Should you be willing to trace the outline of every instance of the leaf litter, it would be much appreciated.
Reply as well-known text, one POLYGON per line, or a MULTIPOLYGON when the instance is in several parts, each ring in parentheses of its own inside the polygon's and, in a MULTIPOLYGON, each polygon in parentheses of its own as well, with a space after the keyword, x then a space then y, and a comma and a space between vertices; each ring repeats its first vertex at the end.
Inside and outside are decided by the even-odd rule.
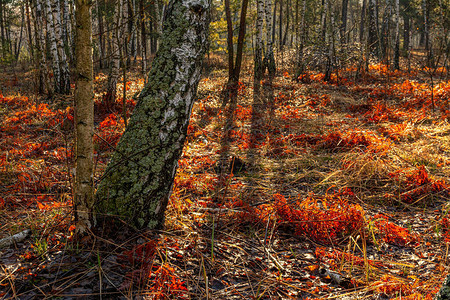
MULTIPOLYGON (((434 87, 436 111, 430 109, 430 87, 417 73, 391 72, 382 65, 371 65, 366 75, 356 82, 351 69, 341 71, 339 82, 323 83, 323 74, 308 71, 298 83, 285 74, 261 81, 258 90, 254 89, 251 77, 244 77, 239 86, 236 109, 228 115, 219 96, 226 79, 223 71, 212 72, 200 82, 198 100, 192 113, 188 137, 181 159, 167 213, 165 230, 160 232, 136 232, 120 222, 104 230, 115 233, 115 239, 95 234, 78 241, 74 240, 71 213, 71 199, 73 152, 73 109, 70 99, 62 99, 58 105, 26 95, 0 95, 1 129, 0 158, 0 240, 29 229, 32 233, 26 239, 0 250, 0 296, 4 298, 80 297, 95 298, 100 297, 162 299, 431 299, 438 290, 448 270, 450 220, 448 216, 450 161, 448 111, 450 82, 443 80, 434 87), (224 131, 228 131, 228 147, 222 147, 224 131), (227 116, 233 115, 232 125, 224 128, 227 116), (390 83, 383 82, 389 71, 390 83)), ((121 98, 113 108, 103 108, 101 92, 106 76, 99 74, 96 78, 95 176, 98 181, 123 130, 121 98)), ((133 75, 126 88, 133 94, 142 88, 144 81, 133 75)), ((136 101, 127 98, 127 112, 131 113, 136 101)))

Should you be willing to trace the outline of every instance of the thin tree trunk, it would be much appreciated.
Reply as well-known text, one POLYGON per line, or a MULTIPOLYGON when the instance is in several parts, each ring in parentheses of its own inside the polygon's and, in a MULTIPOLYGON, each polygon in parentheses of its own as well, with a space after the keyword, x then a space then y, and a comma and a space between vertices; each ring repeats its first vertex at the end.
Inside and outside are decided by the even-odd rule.
POLYGON ((68 61, 64 47, 62 35, 61 24, 62 24, 61 17, 62 16, 60 7, 59 0, 53 0, 53 14, 54 18, 53 18, 55 34, 58 53, 59 59, 59 65, 61 77, 61 81, 59 83, 60 87, 59 89, 60 93, 65 94, 70 94, 70 74, 69 70, 68 61))
POLYGON ((103 64, 104 58, 104 50, 105 52, 104 45, 104 37, 103 18, 103 14, 101 10, 100 11, 100 6, 99 1, 101 0, 95 0, 97 19, 98 35, 98 39, 99 59, 98 57, 99 63, 99 68, 102 69, 104 68, 104 62, 103 64))
POLYGON ((263 56, 262 58, 263 52, 263 33, 264 11, 264 0, 257 0, 257 8, 256 31, 255 53, 254 62, 254 77, 255 81, 260 81, 263 75, 263 56))
POLYGON ((142 56, 142 74, 146 76, 147 68, 147 40, 146 33, 145 18, 144 1, 146 0, 139 0, 139 12, 140 16, 141 36, 141 42, 142 52, 141 50, 142 56))
POLYGON ((281 52, 282 50, 282 41, 283 37, 282 32, 282 24, 283 6, 283 0, 279 0, 279 27, 278 44, 281 52))
POLYGON ((249 0, 242 0, 242 5, 241 10, 240 21, 238 38, 238 42, 236 54, 236 60, 234 68, 233 77, 233 78, 236 82, 236 84, 239 80, 240 74, 243 55, 243 51, 244 43, 246 28, 246 17, 248 4, 249 0))
POLYGON ((349 0, 342 0, 341 22, 340 31, 340 40, 341 44, 346 44, 347 42, 346 32, 347 30, 347 18, 348 4, 349 0))
POLYGON ((408 57, 408 53, 410 45, 410 19, 408 14, 405 14, 403 17, 404 26, 403 31, 403 55, 406 57, 408 57))
POLYGON ((138 228, 162 229, 164 222, 164 214, 171 191, 179 159, 186 136, 189 118, 196 95, 198 83, 200 79, 202 62, 206 49, 210 7, 208 1, 173 0, 169 2, 160 48, 157 55, 153 61, 147 84, 141 93, 133 114, 101 181, 96 194, 96 217, 100 219, 110 216, 115 216, 138 228))
POLYGON ((394 68, 397 70, 401 69, 400 68, 400 62, 399 64, 400 58, 400 26, 399 21, 400 23, 400 17, 399 0, 395 0, 395 9, 396 7, 395 15, 396 13, 395 20, 396 24, 395 31, 395 39, 394 58, 394 68))
POLYGON ((362 4, 361 13, 361 19, 359 35, 359 40, 360 44, 363 44, 365 39, 364 38, 364 33, 366 18, 365 20, 367 8, 367 0, 363 0, 362 4))
POLYGON ((284 33, 284 37, 283 37, 281 46, 282 46, 280 50, 286 45, 289 28, 290 20, 290 13, 289 9, 291 4, 291 1, 289 0, 287 0, 287 10, 285 14, 286 14, 286 24, 284 33))
POLYGON ((276 66, 274 56, 273 46, 274 38, 274 26, 275 19, 274 14, 275 10, 272 10, 272 0, 265 0, 265 10, 266 32, 267 48, 263 62, 264 70, 267 68, 268 70, 269 76, 274 77, 276 70, 276 66))
POLYGON ((374 0, 367 0, 369 1, 368 10, 368 20, 369 18, 368 27, 369 25, 368 34, 368 44, 369 50, 372 55, 377 55, 379 58, 379 46, 378 31, 377 10, 376 1, 374 0))
POLYGON ((2 53, 4 60, 6 57, 6 52, 7 54, 6 47, 5 30, 5 26, 4 22, 3 13, 4 8, 3 6, 4 0, 0 0, 0 26, 1 36, 0 34, 1 40, 2 53))
POLYGON ((21 26, 18 41, 17 39, 17 44, 15 54, 15 60, 17 63, 19 56, 21 47, 23 31, 25 26, 25 18, 24 5, 21 5, 21 26))
POLYGON ((229 82, 230 80, 233 76, 234 68, 234 55, 233 34, 233 26, 231 16, 230 0, 224 0, 227 25, 227 39, 228 61, 228 78, 229 82))
POLYGON ((30 1, 32 0, 25 0, 25 8, 27 23, 28 42, 29 50, 31 58, 34 59, 34 49, 32 33, 31 25, 30 10, 30 1))
POLYGON ((114 23, 112 31, 111 52, 110 73, 108 77, 107 89, 106 94, 104 100, 107 108, 110 109, 114 106, 116 97, 117 82, 119 77, 120 67, 120 49, 119 24, 121 24, 121 16, 122 0, 119 0, 115 8, 114 15, 114 23))
POLYGON ((298 48, 297 59, 297 70, 295 78, 296 77, 297 78, 304 73, 303 52, 304 47, 304 43, 306 36, 305 27, 306 3, 307 0, 303 0, 302 9, 301 21, 300 26, 300 44, 298 48))
POLYGON ((49 83, 49 75, 48 77, 46 58, 44 49, 45 49, 44 27, 43 24, 43 8, 38 0, 34 0, 35 14, 34 23, 36 49, 35 53, 36 57, 36 68, 38 71, 38 84, 38 94, 44 94, 46 89, 50 98, 53 94, 53 91, 49 83))
POLYGON ((52 12, 51 7, 51 0, 46 0, 47 24, 47 32, 49 36, 50 50, 52 60, 52 64, 54 83, 54 89, 55 93, 61 93, 60 86, 61 80, 61 74, 59 58, 56 38, 54 25, 52 12))

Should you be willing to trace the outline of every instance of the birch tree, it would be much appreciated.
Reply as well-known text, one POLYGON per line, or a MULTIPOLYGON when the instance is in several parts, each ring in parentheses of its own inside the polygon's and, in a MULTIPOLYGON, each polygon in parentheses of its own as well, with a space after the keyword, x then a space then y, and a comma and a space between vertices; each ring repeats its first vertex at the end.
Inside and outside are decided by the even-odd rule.
POLYGON ((263 61, 264 69, 267 68, 270 76, 275 76, 276 67, 273 48, 274 34, 274 25, 273 23, 275 19, 274 14, 272 10, 272 0, 265 0, 265 11, 264 16, 265 14, 266 28, 266 37, 267 49, 265 52, 264 60, 263 61))
POLYGON ((256 31, 255 51, 254 66, 254 73, 255 81, 259 81, 262 77, 263 73, 263 63, 262 59, 263 47, 263 33, 264 11, 264 0, 257 0, 257 8, 256 31))
POLYGON ((108 78, 107 89, 106 94, 104 100, 108 108, 110 108, 114 105, 116 97, 116 93, 117 83, 119 77, 120 65, 120 32, 119 25, 122 19, 121 16, 122 14, 123 0, 118 0, 115 6, 114 15, 114 22, 112 30, 111 53, 111 57, 110 70, 108 78))
POLYGON ((164 22, 162 39, 158 52, 152 64, 147 83, 140 95, 132 116, 100 183, 96 195, 96 219, 100 220, 108 216, 117 216, 138 228, 161 228, 164 223, 164 214, 177 168, 177 164, 186 137, 189 118, 196 95, 198 83, 200 79, 202 62, 207 47, 210 4, 208 0, 171 0, 167 7, 164 22))

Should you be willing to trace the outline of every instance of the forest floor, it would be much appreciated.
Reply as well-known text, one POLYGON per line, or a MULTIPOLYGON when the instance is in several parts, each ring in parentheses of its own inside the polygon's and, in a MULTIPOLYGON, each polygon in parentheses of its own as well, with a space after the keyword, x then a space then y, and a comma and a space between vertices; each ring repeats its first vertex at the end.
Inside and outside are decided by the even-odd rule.
MULTIPOLYGON (((440 69, 435 74, 432 88, 428 71, 415 69, 411 72, 389 71, 384 65, 370 65, 367 72, 359 72, 355 67, 343 70, 328 83, 323 82, 323 74, 310 72, 296 82, 287 71, 254 83, 250 66, 245 66, 236 101, 224 102, 220 96, 228 74, 221 59, 213 58, 199 86, 199 97, 192 114, 187 138, 166 215, 165 231, 158 232, 133 232, 128 228, 117 229, 114 240, 94 234, 82 241, 74 241, 71 199, 73 156, 73 105, 71 96, 59 96, 50 101, 37 97, 32 89, 33 73, 6 68, 0 81, 0 239, 23 232, 23 239, 7 247, 0 248, 0 299, 82 298, 187 299, 432 299, 449 270, 450 219, 448 215, 450 195, 450 136, 449 111, 450 81, 440 69)), ((107 75, 99 74, 96 78, 95 178, 97 183, 124 128, 121 97, 114 109, 106 110, 101 101, 107 75)), ((136 103, 131 96, 143 88, 144 80, 135 72, 129 74, 127 109, 128 115, 136 103)), ((122 95, 123 85, 119 84, 118 95, 122 95)))

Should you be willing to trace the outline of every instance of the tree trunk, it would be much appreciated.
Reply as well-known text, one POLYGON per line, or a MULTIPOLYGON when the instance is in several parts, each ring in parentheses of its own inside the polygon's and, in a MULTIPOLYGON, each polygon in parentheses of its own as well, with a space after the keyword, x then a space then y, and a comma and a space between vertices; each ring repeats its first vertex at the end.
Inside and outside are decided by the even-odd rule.
POLYGON ((99 63, 99 68, 102 69, 104 68, 104 62, 103 64, 105 48, 104 45, 104 38, 103 13, 100 9, 100 6, 99 1, 101 0, 96 0, 96 11, 97 17, 98 37, 98 43, 99 55, 98 59, 99 63))
POLYGON ((74 96, 75 108, 76 140, 76 149, 75 153, 76 163, 74 199, 74 213, 77 230, 80 233, 84 233, 87 229, 92 227, 93 223, 94 192, 93 185, 93 150, 94 112, 93 66, 92 49, 91 0, 76 0, 75 20, 76 18, 75 49, 76 74, 76 84, 74 96))
POLYGON ((236 84, 239 80, 241 68, 243 54, 243 50, 245 38, 246 26, 246 17, 248 5, 249 0, 242 0, 242 4, 241 11, 239 28, 238 41, 237 49, 236 54, 236 61, 234 67, 233 78, 236 82, 236 84))
POLYGON ((306 5, 306 0, 303 0, 302 8, 302 12, 300 26, 300 44, 297 51, 298 51, 297 56, 297 69, 295 78, 297 78, 304 73, 303 52, 304 46, 304 42, 306 37, 305 26, 306 5))
POLYGON ((399 0, 395 0, 395 10, 396 8, 395 15, 396 13, 395 19, 396 25, 395 30, 395 34, 394 63, 393 61, 395 70, 399 70, 400 68, 400 62, 399 64, 400 56, 400 26, 399 21, 400 23, 400 16, 399 18, 400 13, 399 4, 399 0))
POLYGON ((364 42, 364 34, 365 24, 366 20, 365 20, 367 8, 367 0, 363 0, 362 4, 361 13, 361 18, 359 36, 359 40, 360 44, 363 44, 364 42))
POLYGON ((57 47, 59 59, 59 64, 61 79, 60 77, 59 88, 60 93, 65 94, 70 94, 70 74, 69 70, 68 61, 64 47, 62 35, 62 29, 61 12, 59 0, 53 0, 53 14, 54 18, 53 20, 57 47))
POLYGON ((116 96, 117 82, 119 77, 120 65, 120 46, 119 27, 121 23, 121 16, 122 0, 119 0, 115 8, 114 13, 114 23, 112 29, 111 53, 110 72, 108 77, 107 90, 104 99, 107 108, 109 109, 113 107, 115 103, 116 96))
POLYGON ((25 10, 27 22, 27 29, 28 39, 28 43, 30 55, 34 60, 34 49, 32 33, 31 25, 30 8, 30 1, 32 0, 26 0, 25 3, 25 10))
POLYGON ((348 4, 349 0, 342 0, 341 22, 340 31, 340 40, 341 44, 346 44, 347 42, 346 34, 347 28, 347 18, 348 4))
POLYGON ((270 76, 274 76, 276 71, 276 66, 274 56, 273 46, 274 36, 274 25, 273 27, 275 18, 274 15, 274 10, 272 10, 272 0, 265 0, 265 10, 266 32, 267 48, 263 62, 264 70, 267 68, 270 76))
POLYGON ((263 50, 263 39, 262 37, 263 33, 264 11, 264 0, 257 0, 257 5, 256 34, 255 51, 254 64, 254 80, 259 82, 262 77, 264 69, 263 68, 262 56, 263 50))
POLYGON ((403 17, 404 24, 403 33, 403 55, 406 57, 408 57, 408 53, 410 45, 410 18, 408 14, 405 14, 403 17))
POLYGON ((141 93, 133 114, 101 181, 96 194, 96 218, 100 220, 108 215, 119 217, 138 228, 162 228, 164 223, 164 215, 177 167, 177 163, 186 137, 189 118, 196 95, 197 88, 200 78, 202 61, 206 50, 210 8, 207 0, 192 1, 188 0, 172 0, 168 4, 160 48, 153 62, 146 86, 141 93))
POLYGON ((372 55, 377 55, 379 58, 379 48, 378 29, 378 25, 377 10, 376 1, 374 0, 367 0, 369 1, 368 10, 368 20, 369 18, 368 27, 369 27, 368 32, 368 46, 369 50, 372 55))
POLYGON ((54 25, 52 12, 51 7, 51 0, 46 0, 47 24, 47 32, 49 36, 50 50, 51 57, 52 61, 53 76, 54 80, 54 89, 55 93, 61 93, 60 86, 61 78, 61 74, 59 58, 56 38, 54 25))
POLYGON ((0 0, 0 28, 1 36, 0 34, 1 42, 2 53, 4 60, 6 57, 6 52, 7 54, 6 47, 5 30, 5 26, 3 16, 3 11, 4 7, 3 6, 4 0, 0 0))
POLYGON ((225 9, 227 25, 227 39, 228 61, 228 81, 229 79, 229 82, 233 75, 234 65, 234 55, 233 34, 233 26, 231 16, 230 0, 226 0, 224 1, 225 5, 225 9))
POLYGON ((280 49, 281 52, 283 48, 286 45, 289 28, 290 20, 290 11, 288 9, 291 5, 290 0, 287 0, 287 10, 285 14, 286 14, 286 24, 284 33, 284 37, 283 37, 280 49))
POLYGON ((20 53, 21 46, 22 40, 23 32, 25 25, 25 12, 24 5, 21 5, 21 26, 18 40, 17 40, 15 52, 15 60, 17 63, 20 53))
POLYGON ((391 13, 392 7, 392 1, 390 0, 386 0, 385 11, 384 9, 383 19, 380 36, 380 48, 381 58, 384 63, 389 64, 389 59, 388 54, 389 56, 390 32, 391 13))
POLYGON ((282 28, 282 24, 283 6, 283 0, 279 0, 279 29, 278 27, 279 32, 278 39, 278 43, 280 51, 282 51, 282 41, 283 37, 282 32, 283 34, 282 28))
POLYGON ((53 91, 49 83, 49 75, 48 77, 46 58, 44 48, 45 50, 45 43, 43 23, 43 9, 39 1, 34 0, 35 14, 34 22, 35 38, 36 49, 35 54, 36 68, 38 73, 37 77, 37 88, 38 94, 44 94, 46 89, 50 98, 53 93, 53 91))
POLYGON ((145 77, 147 70, 147 41, 146 32, 144 2, 146 0, 139 0, 139 11, 140 17, 141 37, 141 43, 142 51, 141 49, 142 63, 142 73, 145 77))
POLYGON ((68 0, 64 0, 62 5, 63 9, 62 16, 63 14, 62 30, 62 34, 63 38, 62 39, 65 50, 66 50, 70 60, 73 61, 73 54, 72 45, 73 47, 72 38, 72 28, 71 24, 69 3, 68 0))

